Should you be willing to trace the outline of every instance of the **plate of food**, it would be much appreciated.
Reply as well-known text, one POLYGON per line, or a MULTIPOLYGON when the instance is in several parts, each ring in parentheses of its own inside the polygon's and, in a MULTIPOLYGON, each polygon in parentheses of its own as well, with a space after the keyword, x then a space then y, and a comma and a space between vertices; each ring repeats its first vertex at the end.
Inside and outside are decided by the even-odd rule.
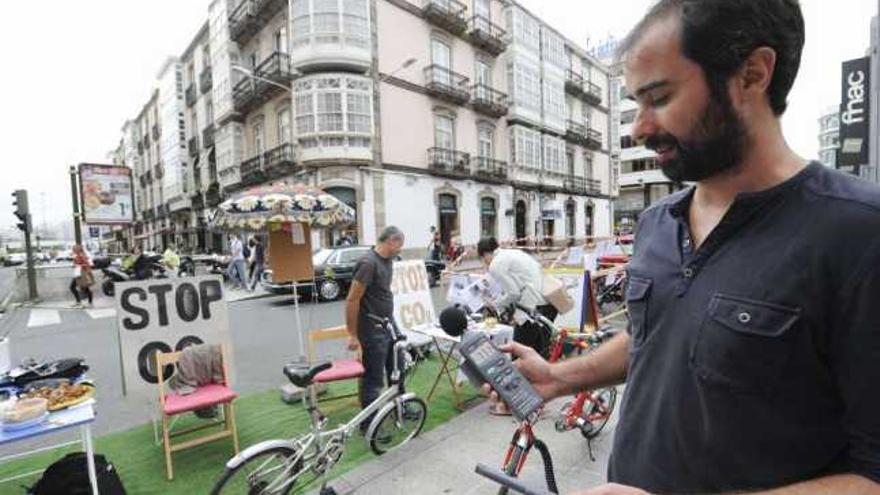
POLYGON ((48 411, 53 412, 81 404, 95 396, 95 386, 87 382, 72 384, 66 381, 61 381, 56 384, 46 384, 42 386, 34 387, 30 387, 19 397, 24 398, 45 398, 48 402, 48 411))
POLYGON ((14 399, 3 403, 0 407, 0 426, 4 430, 8 431, 25 429, 40 424, 49 414, 47 410, 48 400, 41 398, 30 398, 28 399, 14 399))

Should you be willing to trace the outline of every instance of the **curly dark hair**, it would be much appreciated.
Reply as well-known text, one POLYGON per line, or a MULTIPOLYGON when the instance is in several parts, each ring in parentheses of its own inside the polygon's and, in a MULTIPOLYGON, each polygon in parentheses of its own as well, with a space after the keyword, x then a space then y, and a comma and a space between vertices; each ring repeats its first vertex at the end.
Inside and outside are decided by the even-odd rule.
POLYGON ((804 21, 798 0, 659 0, 625 38, 618 49, 618 58, 623 58, 639 40, 646 29, 656 21, 677 14, 681 22, 683 55, 701 67, 714 98, 726 97, 726 83, 756 48, 768 47, 774 50, 777 58, 773 76, 767 94, 770 106, 775 115, 781 116, 787 108, 787 98, 799 69, 805 34, 804 21))

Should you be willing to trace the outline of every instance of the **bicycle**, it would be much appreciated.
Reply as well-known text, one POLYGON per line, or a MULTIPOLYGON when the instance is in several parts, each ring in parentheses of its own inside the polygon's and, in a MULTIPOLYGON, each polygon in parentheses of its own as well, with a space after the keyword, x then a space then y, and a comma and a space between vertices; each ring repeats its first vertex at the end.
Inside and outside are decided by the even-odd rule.
POLYGON ((245 493, 252 495, 288 494, 298 482, 302 486, 316 479, 322 479, 321 495, 336 493, 327 486, 326 476, 343 455, 345 445, 365 421, 372 417, 364 437, 373 453, 380 455, 401 446, 420 433, 427 416, 427 405, 422 399, 405 389, 406 375, 412 364, 408 357, 406 338, 397 328, 391 319, 369 315, 379 331, 389 331, 393 340, 393 368, 390 379, 390 386, 376 399, 349 421, 330 430, 325 430, 328 420, 318 409, 316 388, 313 382, 316 375, 332 366, 329 361, 313 365, 290 364, 284 367, 284 373, 292 383, 306 390, 303 401, 311 420, 311 431, 296 439, 278 439, 261 442, 246 449, 228 461, 224 473, 211 491, 212 495, 245 493))

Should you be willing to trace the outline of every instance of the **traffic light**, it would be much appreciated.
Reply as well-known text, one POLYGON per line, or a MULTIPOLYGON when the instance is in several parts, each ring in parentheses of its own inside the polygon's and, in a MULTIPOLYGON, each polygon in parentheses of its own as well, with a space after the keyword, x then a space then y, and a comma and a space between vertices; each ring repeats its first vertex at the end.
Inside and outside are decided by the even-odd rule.
POLYGON ((20 189, 13 192, 13 196, 16 200, 12 203, 15 208, 14 213, 20 222, 17 223, 17 227, 24 232, 28 232, 29 228, 29 220, 28 222, 29 212, 28 199, 26 190, 20 189))

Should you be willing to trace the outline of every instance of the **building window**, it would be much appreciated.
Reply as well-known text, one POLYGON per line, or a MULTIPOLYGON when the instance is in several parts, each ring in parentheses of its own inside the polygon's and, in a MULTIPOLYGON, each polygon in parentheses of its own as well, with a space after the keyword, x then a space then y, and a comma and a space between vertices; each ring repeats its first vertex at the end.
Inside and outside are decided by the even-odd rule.
POLYGON ((211 125, 214 120, 214 115, 213 104, 211 99, 207 99, 205 105, 205 116, 206 126, 211 125))
POLYGON ((511 9, 508 19, 508 31, 512 32, 515 41, 524 47, 538 53, 540 49, 540 40, 539 25, 538 21, 520 9, 511 9))
POLYGON ((343 44, 364 48, 368 46, 370 34, 369 21, 369 14, 367 0, 292 0, 293 22, 293 46, 298 47, 310 44, 343 44))
POLYGON ((276 52, 287 53, 289 45, 288 42, 287 29, 286 27, 282 27, 274 33, 273 40, 274 51, 276 52))
POLYGON ((434 117, 434 123, 435 147, 443 149, 455 150, 454 118, 444 113, 437 113, 434 117))
POLYGON ((564 174, 565 144, 563 140, 549 135, 543 135, 544 167, 544 171, 551 173, 560 174, 564 174))
POLYGON ((474 11, 476 15, 482 17, 487 20, 491 20, 491 15, 490 0, 474 0, 474 11))
POLYGON ((590 203, 585 206, 585 233, 586 237, 591 238, 594 234, 594 230, 593 226, 594 222, 594 212, 593 214, 594 208, 590 203))
POLYGON ((203 70, 207 70, 211 68, 210 46, 206 44, 202 46, 202 66, 203 70))
POLYGON ((548 29, 544 29, 543 36, 544 60, 560 67, 566 67, 565 45, 562 38, 548 29))
POLYGON ((450 241, 453 237, 458 235, 458 218, 457 197, 452 194, 444 194, 438 196, 438 221, 441 238, 441 243, 445 246, 449 246, 450 241))
POLYGON ((484 158, 494 158, 494 148, 493 141, 494 129, 491 125, 485 124, 480 124, 478 127, 478 156, 484 158))
POLYGON ((475 66, 475 83, 479 85, 492 86, 492 76, 491 65, 486 61, 481 59, 477 59, 475 66))
POLYGON ((566 235, 569 245, 573 244, 574 239, 576 235, 575 226, 575 202, 572 200, 570 200, 565 203, 566 231, 566 235))
POLYGON ((281 144, 290 142, 291 134, 291 130, 290 107, 285 107, 279 111, 277 117, 277 143, 281 144))
POLYGON ((372 82, 367 78, 362 76, 335 74, 322 74, 320 75, 303 77, 297 80, 294 87, 295 123, 300 145, 306 148, 321 146, 346 146, 369 147, 372 130, 372 82))
POLYGON ((587 179, 592 179, 594 175, 593 170, 594 156, 592 152, 586 151, 583 156, 584 160, 584 177, 587 179))
POLYGON ((628 110, 621 113, 621 124, 629 124, 634 122, 637 110, 633 109, 632 110, 628 110))
POLYGON ((569 175, 575 175, 574 170, 575 170, 574 155, 574 150, 570 147, 566 147, 566 170, 569 175))
POLYGON ((510 137, 511 157, 513 164, 521 168, 536 169, 540 169, 541 157, 541 136, 537 131, 521 126, 510 126, 510 137))
POLYGON ((518 58, 510 67, 510 86, 512 89, 514 103, 518 106, 535 111, 539 111, 541 103, 541 91, 540 74, 538 68, 531 63, 518 58))
POLYGON ((558 122, 561 126, 566 116, 565 99, 564 83, 562 79, 549 76, 545 76, 544 81, 544 107, 545 119, 558 122))
POLYGON ((259 121, 254 124, 252 128, 254 143, 254 156, 258 156, 262 154, 265 150, 265 144, 264 125, 262 121, 259 121))
POLYGON ((492 237, 496 237, 497 225, 497 207, 495 199, 490 197, 482 197, 480 203, 480 214, 481 238, 492 237))
POLYGON ((620 137, 620 141, 621 145, 621 149, 626 149, 638 146, 638 145, 631 135, 625 135, 620 137))

